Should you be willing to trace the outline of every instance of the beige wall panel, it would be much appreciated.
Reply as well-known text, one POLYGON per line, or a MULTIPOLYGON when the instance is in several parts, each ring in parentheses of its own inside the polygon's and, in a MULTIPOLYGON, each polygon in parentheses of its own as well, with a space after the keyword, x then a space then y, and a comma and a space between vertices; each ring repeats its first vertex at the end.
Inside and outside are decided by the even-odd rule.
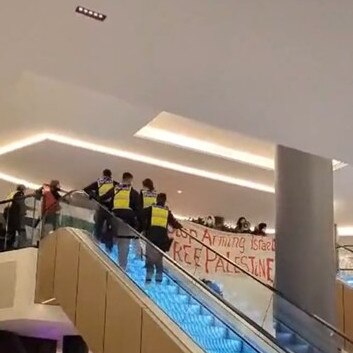
POLYGON ((337 321, 338 327, 343 333, 344 331, 344 310, 343 305, 344 307, 343 289, 343 285, 341 281, 337 280, 336 281, 336 299, 337 317, 337 321))
POLYGON ((78 271, 79 257, 80 243, 69 231, 63 228, 57 231, 57 250, 55 266, 54 294, 64 311, 73 323, 75 323, 76 311, 77 286, 78 280, 78 271))
POLYGON ((9 308, 14 306, 15 293, 16 283, 16 261, 5 262, 0 264, 0 309, 9 308))
POLYGON ((172 334, 170 335, 165 331, 161 329, 161 325, 157 319, 152 316, 148 309, 143 309, 142 330, 142 346, 141 353, 188 353, 190 351, 180 345, 172 338, 172 334))
POLYGON ((56 245, 57 240, 56 233, 53 233, 40 241, 38 253, 36 284, 35 303, 41 303, 54 297, 54 281, 55 269, 56 249, 56 245))
POLYGON ((345 285, 343 285, 343 293, 344 313, 344 324, 345 332, 348 337, 353 340, 353 289, 345 285))
POLYGON ((80 250, 79 273, 78 291, 77 298, 76 325, 78 330, 84 338, 92 351, 95 353, 103 353, 104 330, 105 318, 106 297, 107 275, 107 271, 104 265, 98 261, 88 248, 82 245, 80 250))
POLYGON ((141 336, 142 310, 141 306, 121 284, 110 274, 108 274, 107 302, 106 315, 105 337, 104 344, 104 353, 141 353, 141 336))

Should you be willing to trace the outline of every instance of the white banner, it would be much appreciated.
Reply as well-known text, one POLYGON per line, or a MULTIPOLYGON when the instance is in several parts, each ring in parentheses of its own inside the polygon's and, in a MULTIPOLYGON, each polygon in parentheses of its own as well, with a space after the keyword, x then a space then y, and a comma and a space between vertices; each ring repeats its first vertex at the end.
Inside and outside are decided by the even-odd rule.
MULTIPOLYGON (((246 271, 254 275, 263 281, 272 285, 274 280, 275 262, 275 243, 274 236, 258 236, 247 234, 237 234, 220 231, 190 222, 182 221, 183 226, 188 232, 201 241, 234 262, 246 271)), ((226 274, 230 275, 239 274, 240 270, 233 266, 216 254, 188 236, 180 230, 174 231, 174 241, 169 254, 174 260, 183 265, 197 269, 197 273, 212 274, 226 274)))

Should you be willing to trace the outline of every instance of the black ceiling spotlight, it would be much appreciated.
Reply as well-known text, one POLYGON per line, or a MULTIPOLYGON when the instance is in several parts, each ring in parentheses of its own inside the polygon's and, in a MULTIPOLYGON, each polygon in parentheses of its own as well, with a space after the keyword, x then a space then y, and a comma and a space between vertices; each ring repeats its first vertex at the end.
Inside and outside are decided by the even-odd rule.
POLYGON ((92 18, 96 20, 103 21, 105 20, 107 16, 103 14, 96 11, 91 10, 86 8, 82 6, 77 6, 75 11, 78 13, 79 13, 92 18))

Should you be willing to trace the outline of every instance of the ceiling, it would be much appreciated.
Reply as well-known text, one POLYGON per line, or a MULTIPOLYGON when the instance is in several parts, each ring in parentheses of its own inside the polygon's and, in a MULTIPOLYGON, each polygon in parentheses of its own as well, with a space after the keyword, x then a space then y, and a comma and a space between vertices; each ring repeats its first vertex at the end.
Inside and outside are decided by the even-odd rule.
MULTIPOLYGON (((327 157, 353 163, 352 119, 353 105, 352 65, 353 49, 349 44, 353 35, 353 3, 347 0, 338 2, 311 0, 306 1, 272 0, 265 2, 254 0, 217 1, 205 0, 128 0, 103 1, 83 0, 80 5, 98 10, 108 16, 105 22, 91 20, 75 13, 76 2, 69 0, 59 2, 14 0, 3 6, 0 15, 0 46, 7 49, 1 51, 0 82, 0 146, 41 132, 51 132, 220 174, 273 187, 273 171, 164 143, 133 137, 138 131, 149 123, 231 148, 273 159, 275 144, 282 144, 327 157), (170 112, 161 119, 153 120, 162 112, 170 112)), ((245 214, 254 222, 265 220, 273 227, 274 221, 274 194, 267 193, 104 154, 46 141, 0 156, 0 171, 38 183, 56 177, 69 187, 79 187, 97 178, 102 168, 111 166, 116 175, 130 169, 136 176, 136 185, 146 176, 153 178, 161 191, 167 191, 172 206, 179 214, 223 214, 229 220, 245 214)), ((335 172, 335 219, 341 225, 353 225, 353 199, 350 194, 353 173, 350 166, 335 172)), ((0 182, 0 193, 10 187, 0 182)))
MULTIPOLYGON (((142 180, 147 177, 152 178, 158 190, 168 192, 168 202, 174 212, 180 215, 201 215, 218 214, 224 216, 229 220, 234 220, 241 215, 246 215, 255 222, 274 219, 274 194, 256 191, 250 189, 181 173, 138 162, 97 153, 52 142, 43 142, 0 157, 0 164, 10 175, 26 175, 27 179, 39 184, 54 178, 59 179, 63 185, 67 185, 74 189, 81 189, 98 178, 102 170, 108 166, 112 169, 115 177, 119 180, 123 171, 131 171, 135 177, 134 185, 139 190, 142 186, 142 180), (182 190, 182 194, 178 194, 178 190, 182 190)), ((230 167, 231 161, 212 165, 219 171, 226 170, 230 173, 234 170, 238 174, 238 167, 230 167)), ((198 162, 200 165, 212 162, 212 157, 201 157, 198 162)), ((245 166, 243 173, 248 172, 245 166)))

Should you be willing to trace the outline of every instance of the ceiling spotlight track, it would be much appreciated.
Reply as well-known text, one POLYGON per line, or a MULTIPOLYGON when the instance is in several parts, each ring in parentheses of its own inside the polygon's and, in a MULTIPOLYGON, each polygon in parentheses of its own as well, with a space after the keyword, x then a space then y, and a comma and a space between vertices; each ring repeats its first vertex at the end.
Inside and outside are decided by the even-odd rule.
POLYGON ((103 21, 105 20, 107 16, 94 10, 88 9, 82 6, 77 6, 75 11, 80 14, 87 16, 99 21, 103 21))

